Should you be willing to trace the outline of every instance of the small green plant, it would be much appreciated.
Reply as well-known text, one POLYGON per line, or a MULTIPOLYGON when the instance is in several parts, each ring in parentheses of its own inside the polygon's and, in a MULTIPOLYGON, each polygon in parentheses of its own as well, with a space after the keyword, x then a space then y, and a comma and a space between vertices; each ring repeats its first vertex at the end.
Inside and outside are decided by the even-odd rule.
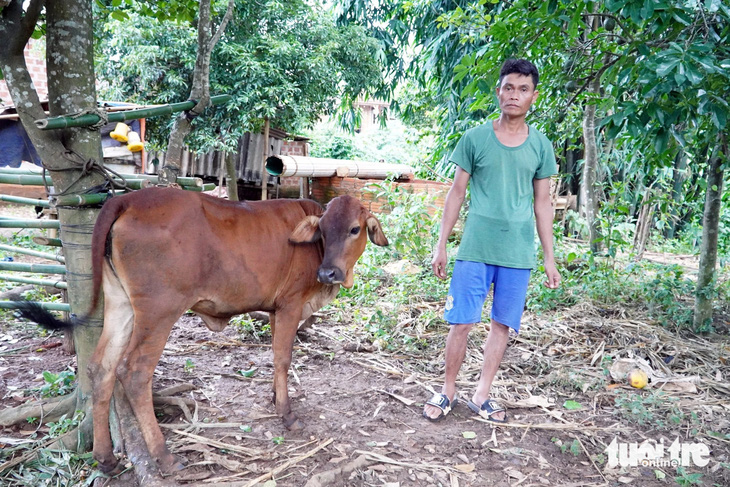
POLYGON ((582 449, 579 440, 575 439, 570 443, 569 450, 572 455, 576 457, 580 456, 582 449))
POLYGON ((196 367, 194 363, 191 359, 187 359, 183 367, 185 372, 188 373, 192 373, 196 367))
POLYGON ((693 306, 693 299, 681 299, 693 296, 695 285, 691 279, 685 277, 683 268, 677 265, 657 268, 653 278, 644 283, 642 293, 645 297, 651 316, 659 320, 664 326, 674 329, 688 328, 692 326, 693 306))
POLYGON ((678 475, 674 478, 678 485, 683 486, 704 485, 701 479, 703 474, 701 473, 688 473, 685 468, 680 466, 677 470, 678 475))
POLYGON ((84 415, 83 411, 76 411, 72 418, 67 418, 65 414, 60 418, 58 422, 48 422, 49 431, 48 435, 52 438, 58 437, 76 428, 83 419, 84 415))
POLYGON ((650 399, 653 396, 648 396, 645 398, 638 394, 628 394, 617 397, 614 402, 620 414, 625 418, 631 422, 637 423, 641 425, 651 424, 654 419, 654 414, 652 406, 655 402, 650 399))
POLYGON ((235 317, 231 321, 231 323, 242 337, 244 339, 256 342, 261 342, 269 340, 271 336, 269 323, 262 324, 252 319, 247 315, 240 315, 235 317))
POLYGON ((639 393, 623 394, 615 398, 615 404, 620 415, 631 422, 643 425, 651 425, 660 430, 669 430, 674 429, 686 423, 689 417, 690 424, 695 424, 699 422, 699 418, 694 414, 689 416, 682 412, 678 405, 678 399, 667 395, 661 391, 650 395, 643 396, 639 393))
POLYGON ((285 439, 285 438, 281 436, 277 436, 272 438, 272 442, 276 445, 280 445, 284 443, 285 439))
POLYGON ((560 448, 561 453, 565 454, 569 452, 574 456, 577 457, 582 453, 582 450, 579 439, 574 439, 571 443, 567 444, 557 437, 554 437, 550 439, 554 444, 560 448))
POLYGON ((69 369, 56 374, 45 370, 42 374, 44 381, 44 385, 37 389, 41 396, 45 398, 54 397, 65 395, 73 391, 76 378, 74 371, 69 369))
POLYGON ((23 299, 30 301, 57 302, 62 301, 62 294, 49 294, 41 287, 36 286, 22 293, 23 299))

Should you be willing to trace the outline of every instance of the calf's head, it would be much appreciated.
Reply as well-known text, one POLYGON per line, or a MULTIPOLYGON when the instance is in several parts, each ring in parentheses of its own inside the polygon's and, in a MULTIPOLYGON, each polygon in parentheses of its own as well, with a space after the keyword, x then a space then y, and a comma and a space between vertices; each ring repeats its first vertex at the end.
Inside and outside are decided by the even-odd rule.
POLYGON ((296 243, 315 242, 321 238, 324 246, 323 260, 318 270, 317 278, 319 282, 326 284, 339 284, 349 289, 354 283, 354 265, 365 249, 367 235, 374 244, 387 247, 388 241, 382 230, 379 220, 354 197, 346 195, 335 198, 329 202, 322 216, 308 216, 300 222, 291 235, 289 241, 296 243))

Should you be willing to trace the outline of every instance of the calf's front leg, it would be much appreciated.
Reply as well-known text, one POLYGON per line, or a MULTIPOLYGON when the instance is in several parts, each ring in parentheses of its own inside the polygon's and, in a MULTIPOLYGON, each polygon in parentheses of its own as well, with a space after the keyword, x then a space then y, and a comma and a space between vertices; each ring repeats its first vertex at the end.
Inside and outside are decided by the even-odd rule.
POLYGON ((272 334, 272 341, 274 368, 274 379, 273 384, 276 412, 283 420, 285 426, 291 430, 302 430, 304 425, 291 410, 290 400, 288 393, 288 372, 292 359, 292 350, 302 309, 288 309, 277 311, 274 317, 276 330, 272 334))

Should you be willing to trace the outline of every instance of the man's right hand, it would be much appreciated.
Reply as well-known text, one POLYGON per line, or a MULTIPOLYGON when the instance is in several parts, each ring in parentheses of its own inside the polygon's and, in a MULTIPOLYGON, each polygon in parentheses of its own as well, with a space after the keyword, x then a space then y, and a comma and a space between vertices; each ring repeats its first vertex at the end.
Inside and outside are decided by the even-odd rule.
POLYGON ((441 279, 446 279, 447 277, 446 267, 448 262, 447 254, 445 249, 437 249, 434 254, 432 261, 432 269, 435 276, 441 279))

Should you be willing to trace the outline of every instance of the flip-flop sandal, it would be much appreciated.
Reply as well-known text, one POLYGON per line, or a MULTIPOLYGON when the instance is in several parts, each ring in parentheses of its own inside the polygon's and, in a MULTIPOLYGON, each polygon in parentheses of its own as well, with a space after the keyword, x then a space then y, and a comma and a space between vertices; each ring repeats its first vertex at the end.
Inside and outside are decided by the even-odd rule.
POLYGON ((455 397, 451 402, 445 394, 441 393, 435 393, 432 397, 426 404, 439 408, 441 412, 437 417, 433 418, 426 415, 425 411, 423 412, 423 416, 430 421, 435 422, 439 421, 446 417, 457 403, 457 398, 455 397))
POLYGON ((496 423, 506 423, 507 421, 506 409, 494 400, 488 399, 480 407, 470 400, 469 400, 467 404, 470 409, 485 420, 496 423), (501 412, 505 413, 504 419, 497 419, 492 416, 501 412))

